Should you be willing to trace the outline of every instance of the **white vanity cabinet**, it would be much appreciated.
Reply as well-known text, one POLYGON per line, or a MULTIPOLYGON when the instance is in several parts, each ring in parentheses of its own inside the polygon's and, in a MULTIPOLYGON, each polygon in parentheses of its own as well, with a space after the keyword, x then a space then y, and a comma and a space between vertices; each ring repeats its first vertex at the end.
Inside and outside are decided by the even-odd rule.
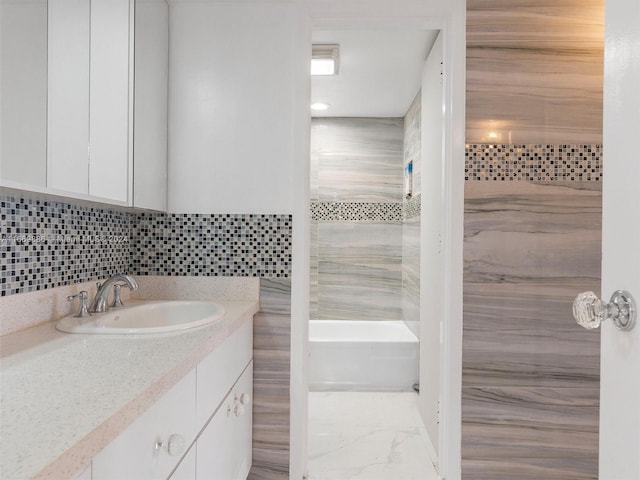
POLYGON ((197 480, 206 479, 245 480, 250 470, 252 457, 252 410, 251 406, 253 373, 251 362, 198 439, 196 447, 197 451, 196 476, 197 480))
POLYGON ((192 371, 122 433, 93 459, 92 472, 92 480, 107 480, 134 479, 138 480, 153 479, 163 480, 167 478, 198 434, 195 417, 195 400, 196 378, 195 371, 192 371))
POLYGON ((168 480, 194 480, 196 477, 196 449, 194 445, 187 453, 180 463, 171 475, 168 480))
POLYGON ((95 457, 92 462, 92 480, 154 480, 158 479, 185 480, 245 480, 248 474, 252 456, 252 398, 253 366, 252 355, 253 321, 247 320, 217 347, 186 376, 95 457))

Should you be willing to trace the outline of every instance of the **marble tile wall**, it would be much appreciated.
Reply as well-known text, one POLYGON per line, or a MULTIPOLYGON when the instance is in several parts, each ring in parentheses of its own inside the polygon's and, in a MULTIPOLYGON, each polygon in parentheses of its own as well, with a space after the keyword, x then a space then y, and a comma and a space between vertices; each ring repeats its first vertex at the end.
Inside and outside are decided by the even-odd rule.
POLYGON ((311 201, 328 202, 353 202, 386 203, 401 202, 402 195, 403 118, 313 118, 311 126, 311 201))
POLYGON ((534 2, 522 2, 515 0, 467 0, 467 36, 466 143, 539 144, 602 144, 602 90, 604 15, 604 0, 542 0, 534 2))
POLYGON ((402 224, 398 222, 321 222, 318 226, 318 302, 317 313, 319 319, 390 320, 400 320, 402 316, 402 224))
POLYGON ((419 338, 420 316, 420 216, 416 216, 403 220, 402 227, 402 317, 404 321, 414 334, 419 338))
POLYGON ((404 118, 404 152, 403 169, 411 160, 413 163, 413 196, 417 195, 421 193, 421 132, 421 99, 422 101, 421 91, 419 91, 413 101, 404 118))
POLYGON ((526 478, 597 478, 599 375, 599 332, 584 330, 576 325, 571 312, 572 300, 578 292, 589 290, 599 291, 601 207, 600 182, 467 182, 465 198, 463 378, 462 405, 463 437, 463 478, 511 479, 526 478))
POLYGON ((462 470, 464 479, 597 479, 598 471, 599 333, 579 328, 572 317, 571 305, 576 293, 587 290, 600 291, 600 267, 602 147, 602 83, 604 0, 544 0, 532 3, 514 0, 467 0, 467 94, 464 271, 463 381, 462 396, 462 470))
POLYGON ((404 165, 406 166, 409 161, 413 161, 413 179, 412 196, 403 200, 402 244, 402 317, 405 323, 419 339, 420 315, 420 241, 421 185, 421 111, 421 92, 418 92, 405 116, 404 127, 404 165))
POLYGON ((285 480, 289 478, 289 436, 290 400, 289 396, 290 380, 291 284, 290 279, 260 279, 260 311, 254 316, 254 367, 253 404, 254 408, 253 439, 253 465, 248 478, 252 480, 285 480))
POLYGON ((311 140, 311 299, 310 314, 312 319, 376 319, 385 320, 402 318, 402 273, 401 268, 402 246, 402 191, 403 119, 341 118, 312 119, 311 140))

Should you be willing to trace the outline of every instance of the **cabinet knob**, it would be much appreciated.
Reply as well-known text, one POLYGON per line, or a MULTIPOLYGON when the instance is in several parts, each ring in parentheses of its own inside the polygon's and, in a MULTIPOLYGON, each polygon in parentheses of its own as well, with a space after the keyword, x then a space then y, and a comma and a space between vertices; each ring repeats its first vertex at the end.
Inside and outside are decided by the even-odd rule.
POLYGON ((238 402, 239 400, 240 404, 245 406, 249 404, 251 399, 250 395, 247 393, 243 393, 238 397, 238 402))
POLYGON ((228 404, 227 409, 227 416, 231 416, 232 415, 238 417, 242 415, 243 415, 245 410, 243 405, 239 402, 237 398, 235 398, 232 404, 228 404))
POLYGON ((233 412, 236 417, 243 415, 245 410, 243 405, 239 403, 236 403, 233 408, 233 412))
POLYGON ((154 446, 154 455, 157 455, 160 450, 164 450, 171 456, 175 456, 179 455, 184 451, 186 443, 184 437, 178 434, 173 434, 168 437, 167 441, 157 440, 154 446))
POLYGON ((178 434, 174 434, 169 437, 167 444, 167 451, 171 456, 175 456, 180 454, 184 451, 185 447, 185 438, 178 434))

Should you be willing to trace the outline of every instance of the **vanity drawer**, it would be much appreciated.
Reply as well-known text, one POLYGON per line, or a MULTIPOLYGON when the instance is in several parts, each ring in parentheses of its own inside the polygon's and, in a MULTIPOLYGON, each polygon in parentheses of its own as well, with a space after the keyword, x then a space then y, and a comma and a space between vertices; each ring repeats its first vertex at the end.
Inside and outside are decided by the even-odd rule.
POLYGON ((253 321, 249 318, 243 325, 202 361, 197 367, 197 381, 196 416, 198 424, 202 425, 208 420, 225 397, 230 389, 252 358, 253 340, 253 321))

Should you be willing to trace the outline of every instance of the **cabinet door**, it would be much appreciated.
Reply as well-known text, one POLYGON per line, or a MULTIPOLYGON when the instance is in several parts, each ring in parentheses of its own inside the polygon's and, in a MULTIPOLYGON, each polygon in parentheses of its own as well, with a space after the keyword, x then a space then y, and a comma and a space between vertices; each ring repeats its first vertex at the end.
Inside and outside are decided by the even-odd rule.
POLYGON ((89 154, 88 150, 89 138, 90 14, 90 0, 48 0, 48 68, 47 151, 47 188, 88 195, 89 154))
POLYGON ((119 480, 130 479, 141 480, 152 479, 163 480, 167 478, 196 436, 197 432, 195 417, 195 398, 196 378, 195 371, 192 371, 122 433, 93 459, 93 480, 119 480))
POLYGON ((185 456, 180 463, 176 469, 171 475, 168 480, 196 480, 196 448, 194 445, 185 456))
POLYGON ((168 115, 168 33, 169 8, 165 1, 143 2, 137 1, 135 8, 135 43, 134 150, 133 158, 134 170, 133 205, 137 207, 165 211, 167 207, 167 139, 168 115))
POLYGON ((132 61, 132 7, 129 0, 91 0, 90 65, 90 97, 89 116, 90 140, 89 195, 125 202, 129 202, 130 168, 130 132, 132 113, 130 109, 130 95, 129 86, 133 76, 132 61))
POLYGON ((248 476, 252 461, 252 397, 253 363, 252 361, 200 436, 196 445, 197 453, 196 478, 200 480, 214 479, 235 480, 244 480, 248 476))
POLYGON ((133 60, 132 56, 133 37, 132 0, 48 0, 48 54, 47 185, 48 189, 73 193, 126 203, 130 202, 131 178, 132 96, 133 60))
POLYGON ((197 377, 198 381, 197 396, 197 420, 200 425, 204 424, 211 416, 251 359, 252 355, 253 322, 248 320, 205 359, 197 367, 197 377))

